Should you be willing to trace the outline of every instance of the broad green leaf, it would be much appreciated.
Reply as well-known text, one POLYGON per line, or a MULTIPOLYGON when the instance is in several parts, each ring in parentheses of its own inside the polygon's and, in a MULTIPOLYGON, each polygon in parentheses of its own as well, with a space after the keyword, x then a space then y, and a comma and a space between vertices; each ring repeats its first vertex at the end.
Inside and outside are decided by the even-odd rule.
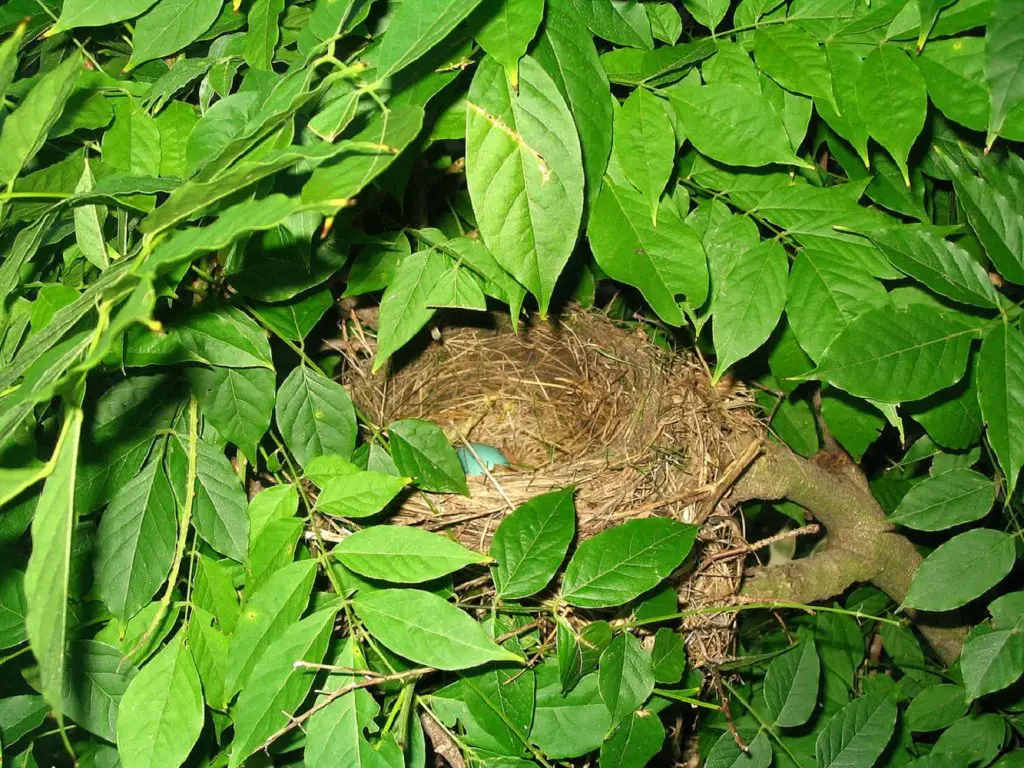
POLYGON ((742 86, 726 83, 701 86, 692 76, 665 91, 669 96, 683 134, 699 152, 710 158, 730 165, 749 166, 762 166, 778 163, 807 167, 808 163, 793 154, 788 133, 779 115, 765 98, 742 86))
POLYGON ((655 39, 670 45, 675 44, 682 33, 682 20, 679 12, 674 6, 667 2, 649 3, 644 6, 651 24, 652 34, 655 39))
POLYGON ((562 597, 572 605, 589 609, 622 605, 655 586, 679 566, 691 550, 696 538, 696 527, 665 518, 649 518, 631 521, 603 532, 585 541, 579 546, 566 569, 562 587, 562 597))
POLYGON ((18 695, 0 699, 0 735, 5 745, 14 745, 23 737, 40 726, 51 710, 43 697, 31 695, 18 695))
POLYGON ((315 670, 296 666, 295 662, 300 660, 317 664, 321 662, 327 649, 337 607, 322 610, 288 627, 284 633, 270 644, 260 658, 232 710, 235 733, 228 765, 232 768, 239 766, 280 728, 288 723, 293 713, 307 696, 316 674, 315 670))
POLYGON ((607 177, 594 206, 588 232, 595 259, 601 268, 609 277, 638 288, 661 319, 672 326, 682 326, 685 320, 676 296, 684 295, 691 306, 700 306, 707 297, 708 285, 706 255, 697 233, 679 218, 670 201, 662 202, 657 226, 650 220, 648 208, 642 196, 630 188, 618 186, 607 177))
POLYGON ((177 316, 159 331, 144 328, 128 335, 124 362, 127 367, 141 367, 155 365, 171 365, 187 362, 201 363, 206 365, 242 368, 260 367, 273 371, 269 344, 265 334, 251 318, 229 304, 218 307, 196 307, 177 316))
POLYGON ((155 6, 135 24, 132 53, 126 68, 131 69, 150 60, 174 54, 197 39, 211 27, 222 7, 222 0, 158 0, 155 6))
POLYGON ((611 716, 611 722, 617 724, 638 709, 653 691, 655 683, 650 653, 644 650, 637 639, 629 633, 623 633, 616 636, 601 655, 599 666, 599 688, 601 697, 611 716))
POLYGON ((829 346, 811 376, 826 381, 852 394, 885 403, 896 403, 920 399, 956 383, 964 374, 972 339, 977 335, 977 330, 939 307, 913 302, 904 308, 886 305, 858 315, 829 346))
POLYGON ((493 574, 498 593, 504 599, 520 599, 536 593, 548 585, 562 563, 575 531, 575 508, 573 502, 573 488, 536 496, 520 506, 500 523, 492 539, 490 552, 496 563, 493 574))
POLYGON ((999 531, 981 528, 967 531, 948 540, 932 552, 921 564, 915 573, 903 606, 932 611, 945 611, 960 607, 981 595, 1002 580, 1012 570, 1016 556, 1013 537, 999 531))
POLYGON ((729 0, 683 0, 683 6, 699 24, 714 32, 727 13, 730 5, 729 0))
MULTIPOLYGON (((652 670, 656 681, 661 683, 674 684, 679 682, 686 667, 686 653, 682 635, 678 632, 668 627, 661 627, 655 635, 655 640, 651 655, 652 670)), ((665 613, 674 611, 674 607, 665 613)))
POLYGON ((883 285, 858 263, 849 261, 829 252, 808 249, 800 252, 793 263, 788 282, 786 315, 801 347, 813 360, 819 360, 834 340, 853 319, 868 310, 888 303, 888 296, 883 285))
POLYGON ((999 324, 988 333, 982 344, 978 368, 978 398, 987 429, 988 439, 1004 473, 1008 496, 1012 495, 1020 469, 1024 464, 1024 336, 1009 325, 999 324))
MULTIPOLYGON (((650 23, 642 6, 635 0, 599 0, 595 3, 588 0, 568 0, 576 14, 578 21, 583 23, 595 35, 611 42, 623 45, 650 50, 653 46, 650 23)), ((558 0, 557 4, 569 9, 565 0, 558 0)))
POLYGON ((564 1, 547 3, 543 31, 531 54, 552 79, 565 101, 574 119, 580 141, 585 179, 585 197, 588 205, 592 205, 599 189, 608 162, 612 139, 613 115, 607 76, 599 61, 593 39, 579 23, 564 1))
POLYGON ((455 670, 478 666, 489 661, 521 661, 518 656, 494 644, 482 627, 467 614, 433 593, 412 589, 387 589, 358 595, 353 602, 356 612, 370 633, 390 650, 417 663, 440 669, 455 670))
POLYGON ((48 34, 52 35, 58 32, 81 27, 98 27, 134 18, 142 14, 154 4, 155 0, 117 0, 113 2, 102 0, 69 0, 62 5, 60 15, 55 26, 48 34))
POLYGON ((969 706, 964 688, 960 685, 942 684, 923 689, 913 700, 908 707, 905 714, 907 725, 914 732, 926 732, 944 729, 965 715, 969 706))
POLYGON ((296 546, 305 529, 305 521, 298 518, 275 519, 265 525, 258 535, 251 539, 246 564, 247 577, 246 582, 247 589, 257 590, 270 575, 294 560, 296 546))
MULTIPOLYGON (((102 270, 108 266, 109 260, 103 229, 106 212, 106 207, 91 205, 83 205, 73 209, 76 242, 83 254, 93 265, 102 270)), ((81 177, 75 190, 76 194, 90 192, 93 188, 95 180, 87 160, 81 177)))
POLYGON ((456 453, 439 427, 429 422, 415 419, 406 419, 391 423, 387 427, 392 458, 399 472, 411 478, 416 486, 427 491, 469 494, 464 471, 456 453))
POLYGON ((518 81, 518 61, 524 55, 540 24, 544 15, 544 0, 482 0, 476 14, 487 20, 475 33, 476 40, 484 51, 504 67, 511 83, 515 86, 518 81))
POLYGON ((294 626, 305 610, 316 573, 316 563, 310 560, 293 563, 275 572, 246 600, 231 638, 226 671, 225 688, 228 698, 247 685, 257 663, 268 647, 285 634, 289 627, 294 626))
POLYGON ((202 365, 185 367, 186 377, 206 419, 214 426, 222 437, 239 447, 243 454, 254 464, 257 459, 257 447, 270 425, 275 403, 274 372, 263 368, 210 367, 202 365))
POLYGON ((925 284, 936 293, 965 304, 986 308, 998 308, 999 298, 986 271, 968 252, 937 234, 924 225, 901 225, 865 233, 880 249, 894 267, 925 284))
POLYGON ((865 119, 861 114, 857 97, 857 85, 860 72, 863 66, 860 54, 854 47, 826 42, 824 48, 826 54, 835 105, 818 100, 815 105, 816 110, 822 118, 837 133, 849 142, 866 167, 870 166, 868 149, 869 128, 865 119))
POLYGON ((392 18, 384 35, 377 57, 377 79, 381 80, 394 74, 422 56, 439 43, 480 4, 480 0, 421 0, 400 5, 392 18))
POLYGON ((81 438, 83 415, 79 408, 69 407, 54 453, 53 468, 39 497, 31 527, 33 547, 25 575, 24 584, 27 605, 26 626, 32 652, 39 664, 40 687, 48 702, 59 712, 62 708, 69 682, 69 660, 67 655, 73 538, 77 520, 75 505, 76 474, 81 438))
POLYGON ((238 600, 231 574, 226 566, 226 562, 218 561, 201 554, 196 564, 193 586, 193 601, 196 607, 207 611, 218 623, 221 629, 229 633, 233 632, 240 612, 238 600))
POLYGON ((103 163, 128 175, 156 177, 160 175, 162 142, 158 124, 140 105, 135 99, 128 97, 116 102, 114 108, 114 122, 103 135, 102 150, 103 163))
POLYGON ((556 622, 555 643, 559 674, 563 692, 570 692, 584 675, 583 652, 583 647, 573 627, 565 620, 558 618, 556 622))
POLYGON ((815 38, 796 25, 758 27, 754 37, 754 53, 759 68, 786 89, 819 99, 834 107, 835 103, 825 47, 819 46, 815 38))
POLYGON ((303 466, 317 455, 334 454, 346 459, 350 457, 355 446, 356 426, 354 406, 345 388, 319 372, 315 372, 303 364, 293 370, 279 388, 275 408, 276 422, 287 446, 299 464, 303 466))
POLYGON ((996 489, 992 481, 979 473, 969 469, 955 469, 924 480, 916 485, 905 495, 897 508, 889 517, 891 522, 916 530, 934 531, 942 530, 983 518, 991 511, 995 498, 996 489))
POLYGON ((948 728, 937 740, 932 752, 946 758, 946 764, 960 765, 964 763, 981 765, 990 764, 1000 752, 1006 739, 1005 722, 1000 715, 993 713, 976 713, 965 716, 948 728))
POLYGON ((347 537, 334 548, 333 553, 347 568, 369 578, 398 583, 419 583, 432 580, 456 571, 468 565, 487 563, 489 558, 471 551, 445 536, 418 528, 398 525, 378 525, 357 532, 347 537))
POLYGON ((0 100, 6 99, 8 89, 16 73, 19 62, 18 54, 28 26, 28 19, 23 19, 21 23, 16 26, 13 32, 0 46, 0 100))
POLYGON ((550 759, 581 756, 599 748, 607 731, 612 725, 610 714, 600 698, 597 673, 585 675, 569 694, 563 694, 556 661, 550 659, 538 665, 536 704, 533 725, 530 734, 531 741, 539 746, 550 759))
POLYGON ((372 516, 382 511, 410 482, 410 478, 395 476, 374 471, 362 471, 333 478, 324 484, 316 502, 316 509, 322 513, 349 518, 359 518, 372 516))
POLYGON ((810 718, 817 706, 820 674, 820 662, 813 639, 809 639, 800 643, 798 647, 775 658, 769 666, 765 679, 763 692, 768 710, 776 725, 784 727, 796 727, 804 725, 810 718))
POLYGON ((731 268, 724 276, 715 301, 715 320, 713 332, 717 360, 714 378, 720 378, 732 364, 744 358, 763 344, 778 324, 785 306, 788 271, 788 262, 785 251, 777 240, 766 240, 738 257, 731 268))
POLYGON ((250 309, 259 321, 283 339, 298 342, 306 338, 333 305, 333 298, 329 290, 322 288, 301 295, 282 303, 252 303, 250 309))
POLYGON ((461 263, 442 258, 444 267, 438 281, 431 289, 426 302, 429 307, 440 308, 450 308, 480 311, 487 311, 486 299, 482 289, 480 280, 471 269, 464 267, 461 263))
POLYGON ((254 0, 248 11, 248 30, 246 34, 243 54, 246 61, 253 70, 271 71, 274 54, 280 37, 279 18, 285 7, 285 0, 254 0))
POLYGON ((872 137, 888 151, 900 168, 907 186, 911 184, 907 164, 910 150, 924 126, 927 109, 927 91, 925 81, 906 53, 894 44, 882 44, 868 55, 859 71, 856 88, 858 112, 872 137))
MULTIPOLYGON (((204 440, 197 443, 196 482, 192 522, 198 534, 216 551, 240 562, 245 560, 248 546, 248 523, 246 498, 237 474, 222 451, 204 440)), ((187 442, 179 438, 171 441, 168 459, 168 474, 179 504, 184 506, 187 478, 187 442)))
POLYGON ((445 260, 432 251, 421 251, 401 259, 380 303, 378 337, 379 341, 373 365, 374 372, 380 369, 394 353, 411 340, 432 318, 436 310, 427 301, 436 284, 441 280, 445 270, 445 260))
POLYGON ((82 57, 76 53, 70 56, 58 66, 43 75, 25 96, 14 111, 7 116, 0 131, 0 181, 10 186, 26 165, 42 147, 50 130, 59 117, 82 71, 82 57))
POLYGON ((25 616, 26 612, 26 600, 24 588, 24 572, 10 565, 0 566, 0 647, 5 649, 22 643, 26 638, 25 616))
POLYGON ((602 768, 644 768, 661 750, 665 740, 665 730, 658 715, 650 712, 637 711, 629 715, 615 726, 602 744, 600 752, 600 764, 602 768))
POLYGON ((816 763, 819 768, 870 768, 882 753, 892 736, 895 727, 897 708, 893 696, 875 693, 863 696, 852 701, 837 713, 820 733, 815 744, 816 763))
POLYGON ((960 660, 960 668, 964 679, 968 702, 980 697, 1003 689, 1017 681, 1024 672, 1024 638, 1018 628, 997 630, 983 624, 973 627, 964 642, 960 660))
POLYGON ((726 731, 718 739, 708 752, 705 764, 706 768, 768 768, 772 761, 772 751, 771 744, 766 733, 762 731, 756 734, 750 733, 746 734, 747 738, 748 750, 745 752, 740 749, 732 733, 726 731))
POLYGON ((230 636, 214 625, 215 621, 211 614, 200 608, 195 608, 191 614, 187 630, 189 646, 202 684, 203 696, 207 707, 217 710, 225 710, 227 706, 227 698, 224 691, 226 665, 230 641, 230 636))
POLYGON ((1012 0, 994 0, 992 15, 986 27, 985 44, 985 74, 991 98, 991 109, 986 146, 990 147, 1001 132, 1006 117, 1015 108, 1024 103, 1024 8, 1012 0))
POLYGON ((491 59, 485 59, 478 68, 471 84, 467 103, 466 171, 468 188, 484 244, 502 266, 537 297, 542 314, 546 313, 556 282, 574 247, 582 215, 584 181, 579 141, 573 119, 554 82, 533 58, 526 56, 521 62, 518 94, 510 86, 501 67, 491 59))
POLYGON ((199 737, 204 721, 204 709, 200 678, 189 648, 185 645, 179 632, 142 670, 131 682, 121 699, 117 724, 118 754, 124 768, 176 768, 183 763, 199 737))
POLYGON ((106 605, 115 616, 127 620, 147 604, 167 577, 173 560, 177 535, 177 510, 171 486, 164 471, 162 459, 158 456, 130 481, 119 490, 101 517, 95 540, 95 576, 97 585, 106 605))
POLYGON ((125 658, 121 650, 108 644, 94 640, 80 640, 73 642, 69 648, 69 655, 73 662, 74 673, 70 676, 68 690, 60 709, 64 715, 89 732, 111 742, 115 742, 120 700, 138 671, 133 663, 125 658))
POLYGON ((614 122, 614 151, 622 163, 623 170, 627 178, 640 192, 649 204, 652 228, 657 227, 657 218, 660 198, 672 171, 676 147, 672 126, 667 113, 668 103, 643 88, 637 88, 625 101, 614 122))

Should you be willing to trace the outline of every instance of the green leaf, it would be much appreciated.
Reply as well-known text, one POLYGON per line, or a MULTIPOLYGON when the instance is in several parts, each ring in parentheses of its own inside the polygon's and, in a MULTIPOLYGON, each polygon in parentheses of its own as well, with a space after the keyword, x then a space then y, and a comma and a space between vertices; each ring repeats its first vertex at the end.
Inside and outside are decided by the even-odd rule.
POLYGON ((306 338, 333 305, 333 298, 329 290, 322 288, 293 298, 285 302, 272 304, 254 303, 249 306, 251 310, 261 323, 283 339, 298 342, 306 338))
POLYGON ((316 664, 322 661, 329 643, 337 606, 318 612, 292 625, 278 638, 270 644, 260 658, 232 710, 235 733, 228 765, 232 768, 239 766, 280 728, 288 723, 293 713, 307 696, 316 674, 316 670, 297 666, 295 662, 300 660, 316 664))
POLYGON ((238 598, 226 561, 218 561, 206 556, 201 555, 197 561, 193 587, 193 601, 196 607, 207 611, 216 619, 221 629, 228 633, 233 632, 240 613, 238 598))
POLYGON ((275 404, 275 372, 262 368, 248 368, 189 366, 184 369, 186 377, 206 419, 214 426, 222 437, 239 447, 243 454, 254 464, 257 459, 257 446, 269 428, 275 404))
POLYGON ((820 673, 820 662, 813 639, 806 639, 796 648, 775 658, 768 667, 763 690, 768 712, 777 726, 788 727, 803 726, 810 718, 817 704, 820 673))
POLYGON ((697 22, 713 32, 724 18, 728 11, 730 4, 729 0, 683 0, 683 5, 697 22))
POLYGON ((487 563, 489 558, 471 551, 447 537, 418 528, 397 525, 391 526, 380 525, 361 530, 347 537, 334 548, 333 554, 349 569, 369 578, 398 583, 419 583, 439 578, 471 564, 487 563))
POLYGON ((864 61, 858 75, 856 87, 858 111, 872 137, 888 151, 900 168, 907 186, 911 184, 907 164, 910 150, 923 128, 927 111, 927 91, 925 81, 909 57, 897 45, 883 44, 871 52, 864 61))
POLYGON ((260 367, 273 371, 270 349, 266 336, 253 320, 239 310, 229 305, 217 307, 198 307, 177 316, 161 331, 157 332, 144 328, 128 335, 124 364, 129 367, 140 367, 154 365, 172 365, 185 362, 194 362, 212 366, 223 366, 241 368, 260 367))
POLYGON ((0 699, 0 735, 4 744, 13 746, 23 737, 40 726, 50 711, 50 707, 46 703, 44 697, 29 695, 19 695, 0 699))
POLYGON ((787 90, 824 100, 828 105, 836 107, 825 47, 820 46, 814 37, 796 25, 775 26, 765 26, 758 28, 754 36, 754 54, 759 68, 787 90))
POLYGON ((417 663, 440 669, 455 670, 478 666, 489 661, 521 661, 518 656, 495 645, 481 627, 470 616, 436 595, 421 590, 409 589, 387 589, 374 592, 358 594, 353 603, 356 612, 371 634, 390 650, 417 663))
POLYGON ((177 510, 172 490, 163 468, 161 459, 157 457, 117 492, 101 519, 95 541, 95 576, 97 585, 106 605, 114 615, 125 620, 133 616, 150 601, 169 573, 174 556, 177 533, 177 510))
POLYGON ((667 2, 649 3, 644 6, 651 24, 652 34, 657 40, 671 45, 677 42, 682 33, 682 21, 680 13, 674 6, 667 2))
POLYGON ((285 0, 255 0, 250 7, 248 15, 248 29, 242 55, 253 70, 271 71, 274 54, 280 37, 279 18, 285 7, 285 0))
POLYGON ((1024 638, 1018 628, 997 630, 983 624, 973 627, 964 642, 960 662, 960 668, 964 679, 968 702, 980 697, 1003 689, 1017 681, 1024 672, 1024 638))
POLYGON ((68 640, 73 536, 77 521, 74 499, 83 415, 80 409, 69 406, 54 453, 52 470, 39 497, 31 527, 32 552, 25 575, 24 584, 27 605, 26 626, 32 652, 39 664, 40 687, 48 702, 60 712, 69 682, 67 646, 68 640))
POLYGON ((808 167, 807 162, 794 155, 786 129, 777 112, 765 98, 742 86, 728 83, 701 86, 693 76, 665 90, 669 97, 683 134, 701 154, 726 164, 744 166, 762 166, 778 163, 808 167))
POLYGON ((271 520, 250 542, 246 567, 248 576, 246 582, 247 588, 255 590, 266 581, 267 577, 294 560, 296 546, 305 528, 305 521, 297 518, 271 520))
POLYGON ((528 45, 535 35, 544 15, 544 0, 483 0, 476 13, 487 21, 475 32, 475 37, 482 49, 504 67, 511 83, 516 86, 518 80, 518 61, 526 52, 528 45))
POLYGON ((768 768, 772 760, 772 749, 767 734, 763 731, 756 734, 753 739, 749 739, 747 752, 742 751, 737 744, 733 734, 727 731, 720 736, 708 753, 705 763, 705 768, 768 768))
POLYGON ((565 2, 548 2, 543 32, 531 53, 552 79, 565 101, 574 119, 580 141, 585 179, 585 197, 590 206, 597 196, 608 161, 612 141, 613 115, 607 76, 599 61, 593 40, 571 12, 565 2))
POLYGON ((349 518, 359 518, 372 516, 383 510, 411 482, 410 478, 395 476, 373 471, 363 471, 332 478, 322 486, 323 490, 317 498, 316 509, 323 513, 349 518))
POLYGON ((679 682, 686 667, 686 654, 682 634, 667 627, 661 627, 655 635, 655 640, 651 655, 652 671, 657 682, 668 684, 675 684, 679 682))
POLYGON ((921 564, 915 573, 903 606, 932 611, 945 611, 960 607, 981 595, 1002 580, 1012 570, 1016 557, 1014 538, 999 531, 987 529, 974 529, 953 537, 934 550, 921 564))
POLYGON ((575 508, 573 502, 574 489, 566 489, 536 496, 520 506, 500 523, 491 542, 491 554, 496 562, 493 575, 498 594, 505 599, 520 599, 535 594, 548 585, 562 563, 575 531, 575 508))
POLYGON ((908 405, 904 411, 924 427, 930 437, 945 449, 960 450, 969 448, 978 442, 983 426, 983 421, 978 398, 977 381, 978 359, 976 355, 971 357, 967 374, 955 387, 943 390, 923 400, 908 405))
POLYGON ((893 266, 909 276, 919 280, 938 294, 972 306, 994 308, 999 306, 999 298, 986 271, 969 253, 923 225, 901 225, 865 233, 879 248, 893 266))
POLYGON ((275 411, 276 422, 287 446, 299 464, 303 466, 317 455, 334 454, 348 460, 354 448, 357 430, 354 407, 345 387, 301 364, 293 370, 278 389, 275 411))
MULTIPOLYGON (((612 0, 597 2, 586 0, 569 0, 578 19, 597 36, 617 44, 648 49, 654 48, 649 21, 642 6, 635 0, 612 0)), ((558 2, 568 10, 564 0, 558 2)))
POLYGON ((655 586, 679 566, 689 553, 696 538, 697 527, 662 518, 650 518, 631 521, 598 534, 580 545, 567 566, 562 586, 562 597, 572 605, 589 609, 622 605, 655 586))
POLYGON ((676 297, 684 294, 691 306, 700 306, 707 297, 708 283, 706 256, 700 240, 695 231, 678 217, 671 202, 666 200, 660 207, 659 222, 654 226, 642 195, 607 178, 594 205, 588 233, 595 260, 609 277, 638 288, 662 320, 674 326, 683 326, 685 319, 676 297))
POLYGON ((987 334, 982 344, 978 368, 978 398, 987 429, 988 439, 1004 473, 1008 496, 1012 495, 1021 468, 1024 464, 1024 335, 1006 324, 999 324, 987 334))
POLYGON ((971 343, 978 331, 942 308, 928 304, 912 303, 903 308, 887 305, 863 313, 856 317, 829 346, 811 377, 824 380, 852 394, 885 403, 896 403, 920 399, 956 383, 964 374, 971 343))
POLYGON ((985 75, 991 98, 991 109, 986 146, 990 147, 1001 133, 1005 119, 1012 110, 1024 103, 1024 17, 1024 9, 1012 0, 994 0, 992 15, 986 27, 985 42, 985 75))
POLYGON ((387 427, 392 458, 399 472, 411 478, 420 489, 433 492, 469 494, 464 471, 456 453, 439 427, 429 422, 415 419, 406 419, 391 423, 387 427))
POLYGON ((79 640, 69 646, 69 657, 74 660, 74 674, 70 677, 68 691, 60 709, 65 715, 86 730, 110 742, 115 742, 120 700, 138 671, 133 663, 125 658, 121 650, 105 643, 93 640, 79 640))
POLYGON ((204 723, 204 709, 200 679, 189 648, 185 645, 179 632, 142 670, 130 683, 121 700, 117 725, 118 754, 124 768, 176 768, 182 764, 198 739, 204 723))
POLYGON ((819 100, 815 104, 816 111, 834 131, 849 142, 867 168, 869 164, 868 142, 869 136, 869 129, 865 119, 861 114, 857 97, 857 85, 860 72, 864 67, 859 53, 852 47, 830 42, 824 44, 832 87, 835 107, 828 102, 819 100))
POLYGON ((136 23, 132 41, 133 47, 126 69, 131 69, 150 60, 174 54, 197 39, 211 27, 222 7, 222 0, 158 0, 155 6, 136 23))
POLYGON ((897 508, 889 517, 891 522, 916 530, 934 531, 942 530, 983 518, 991 511, 995 498, 996 489, 992 481, 979 473, 969 469, 955 469, 924 480, 916 485, 905 495, 897 508))
POLYGON ((582 215, 584 182, 579 142, 573 118, 553 81, 533 58, 526 56, 521 62, 518 94, 509 85, 499 64, 486 58, 477 69, 470 88, 467 104, 466 170, 468 188, 484 244, 502 266, 537 297, 542 314, 546 313, 557 279, 572 252, 582 215))
POLYGON ((207 706, 216 710, 224 710, 228 707, 224 689, 226 665, 230 641, 230 636, 213 625, 215 618, 210 614, 199 607, 192 611, 187 630, 189 646, 193 656, 202 685, 203 695, 207 706))
POLYGON ((714 379, 720 378, 732 364, 744 358, 763 344, 768 338, 778 323, 786 303, 786 286, 788 275, 788 262, 785 250, 777 240, 766 240, 737 258, 731 269, 725 275, 716 298, 713 332, 717 360, 714 379))
POLYGON ((833 717, 819 735, 815 744, 816 763, 819 768, 870 768, 882 753, 892 736, 895 727, 897 708, 893 697, 887 694, 870 694, 856 699, 845 706, 833 717))
POLYGON ((439 43, 480 4, 480 0, 421 0, 400 5, 392 18, 384 35, 377 57, 377 79, 382 80, 396 73, 422 56, 439 43))
POLYGON ((275 572, 246 600, 231 638, 226 669, 225 688, 228 699, 247 684, 257 663, 267 648, 286 633, 288 628, 295 625, 307 605, 316 573, 316 562, 309 560, 293 563, 275 572))
POLYGON ((965 715, 969 706, 964 688, 960 685, 942 684, 926 688, 915 697, 906 710, 906 721, 909 728, 916 732, 926 732, 944 729, 965 715))
POLYGON ((155 0, 114 0, 113 2, 101 0, 68 0, 62 5, 60 15, 56 24, 49 34, 81 27, 98 27, 134 18, 142 14, 154 4, 155 0))
POLYGON ((792 264, 787 287, 786 315, 801 347, 813 360, 820 360, 830 345, 854 318, 870 309, 886 304, 889 300, 884 286, 856 261, 852 262, 834 253, 808 249, 800 252, 792 264))
POLYGON ((634 712, 617 724, 601 745, 600 756, 600 768, 643 768, 660 752, 665 740, 665 731, 660 719, 656 714, 645 712, 634 712))
POLYGON ((373 371, 379 370, 390 357, 416 335, 434 315, 435 309, 427 302, 434 288, 443 277, 445 269, 445 261, 434 251, 421 251, 401 259, 381 301, 379 314, 378 345, 374 360, 373 371))
POLYGON ((82 60, 80 55, 74 53, 59 65, 42 76, 21 101, 17 108, 6 117, 0 131, 0 180, 9 186, 43 145, 51 128, 60 116, 65 105, 73 90, 82 71, 82 60))
POLYGON ((26 638, 26 600, 24 586, 24 572, 10 565, 0 566, 0 647, 5 649, 22 643, 26 638))
MULTIPOLYGON (((77 206, 73 211, 76 242, 86 259, 99 269, 104 269, 110 264, 103 229, 106 212, 105 207, 92 205, 77 206)), ((84 165, 82 176, 75 190, 76 194, 92 192, 94 184, 94 178, 87 160, 84 165)))
POLYGON ((611 722, 617 724, 638 709, 653 691, 655 683, 650 654, 641 647, 639 640, 629 633, 623 633, 616 636, 601 655, 599 666, 599 687, 601 698, 611 715, 611 722))
POLYGON ((536 705, 530 739, 551 759, 582 756, 599 748, 607 731, 612 725, 610 715, 600 698, 598 687, 598 674, 585 675, 568 694, 562 692, 557 663, 550 659, 537 666, 537 682, 536 705))
POLYGON ((652 228, 656 227, 660 198, 672 171, 676 147, 672 126, 667 113, 668 104, 645 89, 637 88, 625 101, 614 122, 614 151, 622 163, 623 170, 627 178, 641 193, 648 202, 651 215, 652 228))
POLYGON ((114 122, 104 134, 102 145, 102 158, 105 165, 132 176, 159 176, 161 165, 161 136, 158 124, 140 105, 135 99, 129 97, 115 101, 114 109, 114 122))

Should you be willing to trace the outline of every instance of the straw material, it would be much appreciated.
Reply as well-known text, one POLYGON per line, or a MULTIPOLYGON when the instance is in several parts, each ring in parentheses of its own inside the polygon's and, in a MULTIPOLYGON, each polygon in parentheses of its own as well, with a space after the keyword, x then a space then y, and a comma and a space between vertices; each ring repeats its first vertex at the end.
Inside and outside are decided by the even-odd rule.
MULTIPOLYGON (((576 486, 577 530, 581 539, 631 519, 660 514, 687 522, 705 520, 694 552, 678 575, 681 610, 719 604, 734 597, 740 586, 745 547, 741 522, 721 499, 725 477, 765 432, 754 415, 750 395, 739 387, 712 388, 704 364, 695 353, 667 353, 651 342, 640 328, 624 329, 600 312, 571 312, 556 324, 537 321, 514 333, 506 320, 489 327, 443 329, 429 346, 387 374, 369 375, 369 359, 350 354, 343 378, 365 416, 379 427, 399 418, 427 419, 442 426, 452 443, 473 442, 497 446, 513 466, 497 468, 486 477, 469 477, 470 497, 414 493, 403 500, 391 522, 449 532, 469 547, 485 551, 501 518, 520 504, 546 491, 576 486)), ((684 622, 690 656, 699 664, 720 662, 731 656, 733 615, 693 616, 684 622)))

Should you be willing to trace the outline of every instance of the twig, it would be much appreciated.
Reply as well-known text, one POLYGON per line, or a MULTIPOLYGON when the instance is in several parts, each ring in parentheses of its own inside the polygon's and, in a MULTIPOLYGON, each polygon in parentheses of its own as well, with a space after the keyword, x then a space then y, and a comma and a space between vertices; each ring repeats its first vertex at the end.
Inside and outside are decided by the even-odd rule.
POLYGON ((508 506, 510 510, 514 511, 515 507, 500 484, 494 477, 480 456, 476 451, 471 444, 461 432, 456 431, 456 434, 477 462, 484 474, 494 487, 498 493, 508 506))
POLYGON ((822 528, 819 524, 811 524, 802 527, 790 530, 765 538, 753 543, 714 554, 708 557, 708 561, 717 561, 753 552, 791 538, 808 535, 815 535, 821 532, 822 528))
POLYGON ((758 439, 748 444, 746 448, 732 461, 723 474, 714 484, 714 489, 711 493, 703 502, 693 522, 697 525, 702 525, 714 510, 718 503, 726 493, 735 483, 747 468, 762 451, 762 441, 758 439))

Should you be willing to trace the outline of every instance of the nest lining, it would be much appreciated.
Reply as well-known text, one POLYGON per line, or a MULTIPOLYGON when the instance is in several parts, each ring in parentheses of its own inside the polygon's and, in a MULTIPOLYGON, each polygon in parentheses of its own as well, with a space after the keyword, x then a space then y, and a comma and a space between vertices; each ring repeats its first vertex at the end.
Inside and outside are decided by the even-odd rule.
MULTIPOLYGON (((695 553, 678 579, 682 609, 719 604, 735 595, 742 579, 742 555, 722 558, 723 553, 744 551, 742 523, 715 493, 722 475, 764 432, 746 390, 713 388, 704 364, 695 353, 665 353, 638 328, 624 329, 599 312, 577 312, 568 314, 556 323, 534 322, 514 332, 506 319, 488 327, 446 329, 415 358, 385 375, 369 375, 370 360, 350 357, 343 376, 354 399, 368 418, 381 426, 400 418, 421 418, 439 424, 454 444, 470 441, 495 445, 510 459, 510 467, 497 467, 486 477, 469 477, 470 497, 412 494, 402 501, 391 522, 450 532, 469 547, 484 551, 501 518, 529 499, 546 491, 576 486, 577 532, 581 539, 631 519, 653 515, 669 516, 688 523, 706 518, 695 553)), ((694 616, 684 622, 688 651, 697 664, 721 662, 730 656, 733 636, 733 615, 694 616)))

